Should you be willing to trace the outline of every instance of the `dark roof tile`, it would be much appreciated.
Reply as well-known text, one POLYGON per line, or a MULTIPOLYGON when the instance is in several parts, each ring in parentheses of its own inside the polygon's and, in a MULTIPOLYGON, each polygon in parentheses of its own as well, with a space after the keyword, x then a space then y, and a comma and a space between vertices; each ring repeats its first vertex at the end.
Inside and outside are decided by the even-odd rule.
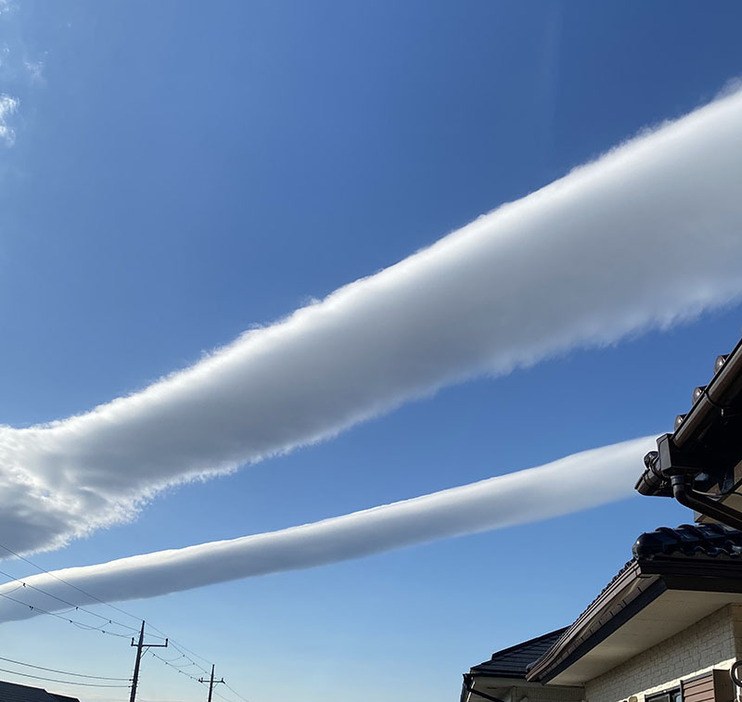
POLYGON ((636 559, 675 558, 707 558, 742 559, 742 532, 720 524, 701 524, 689 525, 685 524, 673 529, 661 527, 654 531, 640 535, 633 546, 633 554, 636 559))
MULTIPOLYGON (((625 586, 633 573, 638 575, 646 571, 649 576, 658 574, 649 564, 658 564, 662 561, 676 565, 681 573, 686 566, 689 573, 701 563, 704 568, 713 564, 722 568, 738 570, 742 557, 742 532, 720 524, 706 524, 682 525, 676 528, 660 527, 654 531, 641 534, 633 545, 633 559, 626 564, 576 620, 561 640, 557 640, 551 650, 545 654, 536 673, 531 675, 530 679, 542 681, 551 679, 551 673, 614 616, 614 612, 605 610, 601 605, 601 600, 621 595, 621 587, 625 586)), ((633 591, 633 597, 637 597, 642 590, 638 588, 633 591)), ((621 608, 626 606, 627 600, 621 599, 621 608)))
POLYGON ((491 659, 471 668, 471 673, 496 677, 525 678, 528 667, 546 653, 567 629, 563 628, 494 653, 491 659))

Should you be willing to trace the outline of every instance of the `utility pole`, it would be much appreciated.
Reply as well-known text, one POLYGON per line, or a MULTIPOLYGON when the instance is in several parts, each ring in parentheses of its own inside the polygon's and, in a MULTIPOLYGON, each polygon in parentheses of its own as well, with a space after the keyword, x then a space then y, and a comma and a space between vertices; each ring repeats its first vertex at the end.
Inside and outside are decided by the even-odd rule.
POLYGON ((130 702, 135 702, 140 668, 140 664, 144 649, 155 647, 168 647, 168 639, 166 638, 164 644, 145 644, 144 641, 145 621, 142 621, 142 624, 137 644, 132 636, 131 646, 138 648, 137 649, 131 689, 130 702))
POLYGON ((212 696, 213 688, 215 684, 225 684, 223 677, 219 680, 215 681, 214 678, 214 671, 215 667, 213 663, 212 665, 210 678, 208 681, 204 678, 199 678, 199 683, 204 683, 208 682, 209 684, 208 702, 212 702, 212 696))

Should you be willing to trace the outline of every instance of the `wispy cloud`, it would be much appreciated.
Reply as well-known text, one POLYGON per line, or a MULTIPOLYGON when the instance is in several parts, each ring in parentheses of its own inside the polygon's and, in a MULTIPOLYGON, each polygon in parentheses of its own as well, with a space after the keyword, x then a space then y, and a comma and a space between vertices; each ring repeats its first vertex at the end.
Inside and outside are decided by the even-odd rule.
POLYGON ((461 380, 484 374, 503 374, 573 348, 604 345, 652 328, 665 328, 741 297, 742 203, 742 93, 718 101, 619 148, 521 200, 502 207, 384 271, 355 282, 265 328, 254 330, 195 365, 128 397, 119 398, 88 413, 48 425, 24 429, 0 428, 0 532, 15 549, 49 548, 101 526, 130 518, 135 507, 166 486, 221 472, 333 436, 352 425, 461 380))
POLYGON ((308 568, 431 541, 550 518, 621 499, 630 495, 642 455, 654 445, 653 436, 571 455, 550 464, 419 497, 289 529, 131 557, 93 566, 71 568, 26 578, 22 596, 15 596, 22 604, 1 596, 17 589, 17 582, 0 586, 0 621, 35 616, 34 606, 50 612, 67 606, 65 602, 79 606, 96 603, 86 592, 106 602, 156 596, 236 579, 283 571, 308 568))
POLYGON ((28 75, 28 76, 32 83, 36 83, 43 82, 43 76, 44 62, 40 60, 34 61, 25 59, 23 63, 24 68, 28 75))
POLYGON ((0 94, 0 141, 5 142, 6 146, 12 146, 15 141, 15 132, 9 122, 9 118, 15 113, 19 105, 18 99, 6 94, 0 94))
MULTIPOLYGON (((12 124, 17 118, 21 101, 18 96, 27 94, 30 84, 43 84, 43 61, 31 55, 23 38, 23 24, 18 16, 19 4, 10 0, 0 0, 0 23, 2 42, 0 46, 0 79, 4 92, 0 93, 0 146, 10 147, 14 145, 16 140, 16 130, 12 124)), ((24 105, 27 102, 24 96, 24 105)))

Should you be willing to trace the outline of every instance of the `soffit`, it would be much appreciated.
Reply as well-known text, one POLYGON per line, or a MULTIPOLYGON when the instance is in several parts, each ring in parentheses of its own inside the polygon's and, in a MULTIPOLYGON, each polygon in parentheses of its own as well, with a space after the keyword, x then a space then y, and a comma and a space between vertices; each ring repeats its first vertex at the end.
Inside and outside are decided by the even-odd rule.
POLYGON ((549 685, 579 685, 608 671, 685 629, 729 603, 742 603, 742 593, 727 593, 674 590, 666 590, 632 617, 628 621, 569 666, 549 680, 549 685))

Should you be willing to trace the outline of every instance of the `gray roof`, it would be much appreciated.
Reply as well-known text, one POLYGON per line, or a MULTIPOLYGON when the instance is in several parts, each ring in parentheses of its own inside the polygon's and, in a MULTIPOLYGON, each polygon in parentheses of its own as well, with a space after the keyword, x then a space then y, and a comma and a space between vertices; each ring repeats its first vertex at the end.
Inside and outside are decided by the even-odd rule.
POLYGON ((0 699, 3 702, 79 702, 77 698, 49 693, 40 688, 26 686, 8 682, 0 681, 0 699))
POLYGON ((494 653, 491 659, 471 668, 470 673, 476 676, 486 676, 525 679, 528 667, 544 655, 567 629, 565 627, 500 651, 494 653))

